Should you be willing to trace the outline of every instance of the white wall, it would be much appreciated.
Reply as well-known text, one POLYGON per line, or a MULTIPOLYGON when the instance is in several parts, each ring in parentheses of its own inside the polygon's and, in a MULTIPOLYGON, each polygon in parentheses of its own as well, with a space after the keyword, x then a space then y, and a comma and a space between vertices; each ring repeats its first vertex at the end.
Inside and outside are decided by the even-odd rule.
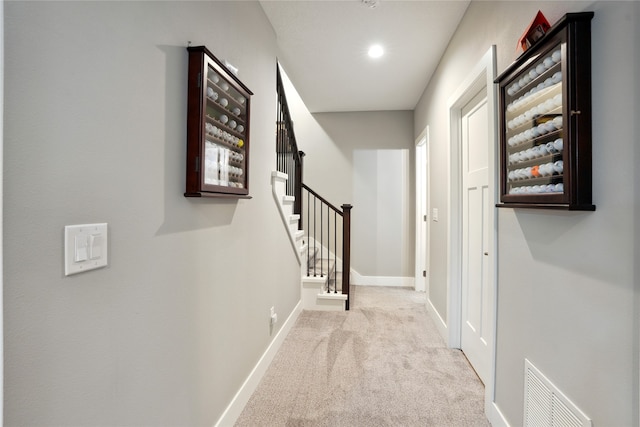
MULTIPOLYGON (((431 138, 431 182, 447 182, 447 100, 490 46, 497 45, 499 74, 513 61, 517 39, 539 8, 553 24, 566 12, 596 11, 592 25, 593 61, 593 199, 598 211, 587 213, 506 209, 499 209, 498 310, 496 390, 495 402, 511 425, 521 425, 523 413, 523 369, 525 356, 530 360, 598 425, 638 425, 638 319, 640 315, 637 290, 640 279, 636 265, 640 256, 637 219, 640 215, 637 163, 640 149, 637 142, 640 111, 638 94, 640 5, 636 2, 472 2, 415 111, 414 130, 416 137, 429 123, 431 138)), ((446 231, 448 227, 447 197, 449 188, 432 186, 431 204, 440 209, 441 221, 432 224, 430 299, 442 318, 446 318, 446 231)))
MULTIPOLYGON (((408 187, 409 167, 409 149, 381 150, 357 149, 353 151, 353 204, 359 207, 359 215, 354 214, 354 222, 352 240, 352 262, 359 274, 376 277, 392 277, 401 275, 408 276, 407 270, 413 265, 408 255, 407 240, 410 215, 408 211, 409 201, 408 187)), ((368 282, 365 277, 361 281, 368 282)))
POLYGON ((5 424, 12 425, 214 425, 276 333, 269 325, 269 308, 273 305, 284 320, 299 300, 299 268, 270 191, 270 174, 275 165, 274 137, 276 110, 275 84, 276 38, 258 2, 10 2, 5 2, 5 86, 4 169, 5 424), (196 200, 184 198, 186 126, 187 41, 203 45, 240 68, 240 77, 253 92, 251 138, 251 200, 196 200), (109 267, 69 277, 63 277, 63 225, 106 221, 109 225, 109 267))
POLYGON ((294 128, 299 148, 306 153, 304 160, 304 182, 337 206, 347 203, 354 205, 352 211, 352 266, 360 275, 372 277, 395 277, 412 278, 414 274, 414 224, 404 213, 414 211, 414 166, 410 161, 404 168, 400 162, 392 161, 388 165, 396 174, 396 178, 405 182, 404 187, 396 187, 396 195, 407 194, 402 204, 385 206, 383 213, 372 207, 380 205, 385 197, 381 189, 372 182, 366 187, 359 176, 364 173, 379 180, 388 181, 385 176, 390 170, 384 167, 384 159, 387 153, 394 160, 394 153, 407 152, 412 156, 414 151, 413 124, 413 114, 409 111, 354 112, 340 113, 310 113, 284 72, 283 77, 288 102, 294 122, 294 128), (369 152, 376 160, 367 169, 364 151, 369 152), (370 228, 372 217, 377 218, 376 231, 370 228), (356 202, 359 197, 368 207, 359 206, 356 202), (356 165, 356 152, 363 155, 359 160, 356 165), (354 195, 356 185, 360 194, 354 195), (378 262, 388 254, 389 259, 378 262))

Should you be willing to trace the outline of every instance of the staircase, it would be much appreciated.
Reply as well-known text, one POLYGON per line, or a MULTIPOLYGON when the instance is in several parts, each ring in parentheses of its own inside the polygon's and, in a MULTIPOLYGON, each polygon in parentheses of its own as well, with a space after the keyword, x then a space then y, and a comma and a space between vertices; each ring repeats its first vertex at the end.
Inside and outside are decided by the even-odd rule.
POLYGON ((348 295, 342 293, 342 260, 299 227, 302 222, 300 215, 294 213, 295 197, 286 194, 288 175, 275 170, 272 174, 272 192, 290 239, 294 251, 301 267, 301 292, 302 308, 309 310, 342 311, 348 309, 348 295))
POLYGON ((272 191, 301 268, 301 297, 303 309, 314 310, 349 310, 351 205, 342 205, 342 209, 337 208, 303 183, 303 165, 304 153, 298 149, 292 122, 278 65, 276 86, 278 105, 276 128, 276 171, 272 172, 272 191))

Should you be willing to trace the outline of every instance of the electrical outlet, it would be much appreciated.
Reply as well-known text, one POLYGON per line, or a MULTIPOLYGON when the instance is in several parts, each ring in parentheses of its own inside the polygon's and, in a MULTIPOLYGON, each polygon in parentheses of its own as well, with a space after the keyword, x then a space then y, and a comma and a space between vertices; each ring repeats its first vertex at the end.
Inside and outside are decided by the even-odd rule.
POLYGON ((276 322, 277 324, 277 314, 274 307, 271 307, 270 312, 270 321, 271 325, 274 325, 276 322))

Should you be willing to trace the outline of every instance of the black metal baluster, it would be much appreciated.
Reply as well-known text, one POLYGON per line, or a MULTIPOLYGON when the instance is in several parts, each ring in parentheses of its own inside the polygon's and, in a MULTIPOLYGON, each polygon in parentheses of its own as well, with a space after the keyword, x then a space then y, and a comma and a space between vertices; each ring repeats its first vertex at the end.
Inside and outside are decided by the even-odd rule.
MULTIPOLYGON (((331 293, 331 212, 328 204, 327 207, 327 293, 331 293)), ((332 267, 335 268, 335 265, 332 267)))
POLYGON ((334 210, 334 293, 337 293, 337 214, 334 210))
MULTIPOLYGON (((286 134, 285 134, 283 150, 283 160, 285 171, 288 177, 286 185, 286 194, 289 194, 290 178, 289 163, 288 165, 287 157, 289 141, 289 134, 288 130, 289 130, 288 122, 285 126, 286 134)), ((288 115, 285 115, 285 120, 288 121, 288 115)))
POLYGON ((310 224, 309 220, 310 204, 310 194, 311 193, 307 192, 307 225, 306 223, 307 229, 307 276, 310 276, 310 224))
MULTIPOLYGON (((330 258, 331 252, 330 247, 331 249, 330 242, 330 228, 331 230, 330 221, 330 207, 327 203, 327 238, 328 236, 327 243, 327 254, 328 260, 327 264, 328 266, 328 270, 330 267, 330 258)), ((328 276, 327 280, 328 286, 328 291, 330 294, 330 287, 331 275, 329 270, 328 272, 328 276)), ((334 271, 335 269, 335 262, 334 264, 334 271)))
POLYGON ((323 251, 323 214, 322 205, 320 208, 320 263, 321 277, 324 277, 324 272, 323 251))
POLYGON ((284 121, 284 112, 282 108, 282 97, 283 95, 281 91, 280 98, 280 112, 278 124, 277 128, 278 148, 278 169, 280 172, 284 172, 284 167, 282 163, 282 154, 284 141, 283 127, 284 121))
MULTIPOLYGON (((287 195, 291 195, 292 194, 291 189, 293 178, 291 163, 289 159, 289 154, 291 150, 291 139, 290 132, 287 132, 286 158, 287 166, 288 181, 287 182, 288 186, 287 191, 287 195)), ((287 120, 288 122, 291 118, 287 116, 287 120)), ((287 128, 290 129, 290 125, 288 125, 287 128)))
POLYGON ((314 239, 314 277, 317 277, 317 273, 316 268, 317 264, 316 260, 317 248, 317 246, 316 221, 316 211, 317 213, 316 202, 317 199, 314 195, 314 214, 313 216, 314 220, 313 224, 314 232, 313 231, 314 239))
POLYGON ((281 163, 280 165, 281 157, 280 153, 281 151, 281 134, 280 130, 282 122, 282 97, 281 88, 278 84, 278 110, 276 132, 277 157, 277 170, 281 172, 281 163))

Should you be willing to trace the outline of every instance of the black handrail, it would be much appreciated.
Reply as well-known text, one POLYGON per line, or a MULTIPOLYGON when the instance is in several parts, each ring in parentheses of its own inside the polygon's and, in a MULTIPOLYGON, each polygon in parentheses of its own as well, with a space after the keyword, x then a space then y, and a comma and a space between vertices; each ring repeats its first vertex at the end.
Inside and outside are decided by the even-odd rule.
POLYGON ((338 208, 333 205, 320 195, 308 186, 306 184, 302 183, 301 185, 303 189, 307 190, 309 193, 317 198, 323 203, 329 206, 333 211, 338 213, 338 214, 342 215, 342 211, 338 208))

